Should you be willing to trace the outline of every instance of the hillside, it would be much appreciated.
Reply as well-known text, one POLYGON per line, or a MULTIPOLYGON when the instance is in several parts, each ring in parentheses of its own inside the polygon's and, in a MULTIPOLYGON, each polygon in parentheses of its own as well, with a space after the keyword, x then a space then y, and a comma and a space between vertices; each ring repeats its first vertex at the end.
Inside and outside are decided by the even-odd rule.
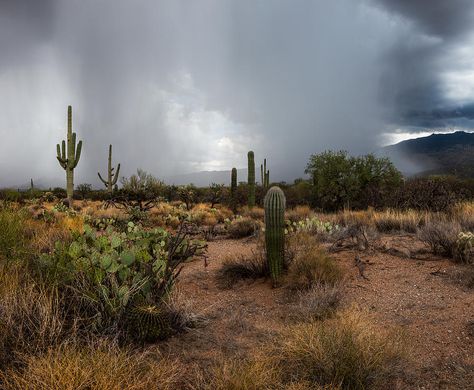
POLYGON ((463 177, 474 178, 474 133, 470 133, 462 131, 458 131, 450 134, 433 134, 429 136, 408 140, 383 148, 381 154, 389 157, 402 172, 407 175, 448 174, 453 174, 463 177))

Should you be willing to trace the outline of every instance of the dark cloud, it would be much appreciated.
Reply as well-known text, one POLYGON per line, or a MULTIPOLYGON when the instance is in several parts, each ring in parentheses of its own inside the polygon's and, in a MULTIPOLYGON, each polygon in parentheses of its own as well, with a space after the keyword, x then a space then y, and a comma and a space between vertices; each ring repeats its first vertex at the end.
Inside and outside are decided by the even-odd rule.
POLYGON ((449 116, 453 110, 470 103, 453 101, 445 86, 446 74, 466 71, 469 63, 445 60, 462 44, 466 44, 472 7, 466 2, 454 0, 446 10, 442 1, 378 1, 372 0, 300 1, 297 6, 286 1, 144 1, 9 1, 0 1, 0 135, 3 141, 0 145, 1 182, 25 182, 30 176, 61 181, 63 174, 54 157, 54 144, 64 138, 67 104, 74 106, 74 126, 84 143, 83 158, 77 169, 77 181, 98 184, 95 173, 106 165, 107 144, 114 144, 114 160, 122 163, 124 175, 142 167, 161 177, 204 169, 226 169, 245 166, 247 150, 254 149, 258 159, 267 158, 287 176, 301 176, 309 154, 328 149, 347 149, 354 153, 368 152, 377 147, 378 136, 389 129, 404 126, 439 125, 469 119, 449 116), (23 158, 17 161, 13 155, 20 150, 23 158))

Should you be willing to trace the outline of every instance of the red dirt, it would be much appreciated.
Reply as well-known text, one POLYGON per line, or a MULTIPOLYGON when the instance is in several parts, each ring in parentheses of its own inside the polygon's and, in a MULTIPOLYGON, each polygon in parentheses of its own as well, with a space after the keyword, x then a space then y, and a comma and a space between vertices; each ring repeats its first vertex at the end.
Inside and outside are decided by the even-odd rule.
MULTIPOLYGON (((474 333, 467 328, 470 321, 474 321, 474 291, 455 283, 450 275, 463 268, 449 260, 430 256, 420 260, 403 258, 375 251, 360 254, 362 260, 368 262, 365 273, 368 279, 361 278, 354 264, 354 252, 345 250, 331 255, 347 272, 345 304, 355 304, 367 312, 381 328, 394 327, 402 329, 410 349, 410 371, 401 387, 409 389, 474 389, 474 333)), ((269 282, 262 280, 242 282, 227 290, 219 288, 216 279, 216 273, 226 257, 249 253, 255 248, 255 241, 244 240, 219 240, 209 243, 209 266, 197 261, 187 264, 180 277, 178 287, 191 301, 195 311, 203 313, 209 321, 206 325, 175 337, 160 346, 161 350, 190 366, 197 365, 202 369, 216 362, 221 356, 232 357, 242 357, 257 349, 259 344, 265 342, 288 322, 288 314, 291 308, 284 288, 272 289, 269 282)), ((381 237, 386 246, 404 247, 412 250, 420 248, 420 243, 410 236, 392 236, 381 237)))

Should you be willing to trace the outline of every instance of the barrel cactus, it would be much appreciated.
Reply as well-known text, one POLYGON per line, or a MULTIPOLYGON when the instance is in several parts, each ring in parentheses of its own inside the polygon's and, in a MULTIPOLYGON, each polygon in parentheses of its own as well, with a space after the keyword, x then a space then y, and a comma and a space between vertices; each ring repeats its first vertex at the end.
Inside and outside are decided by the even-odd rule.
POLYGON ((251 208, 255 206, 255 169, 254 152, 249 150, 248 155, 248 207, 251 208))
POLYGON ((265 242, 268 267, 273 284, 277 285, 283 269, 284 263, 285 225, 285 214, 286 200, 283 191, 278 187, 274 186, 268 190, 264 200, 265 220, 265 242))
POLYGON ((74 171, 80 159, 82 146, 82 141, 79 141, 76 148, 76 133, 72 131, 72 107, 68 105, 68 118, 67 141, 67 146, 65 140, 63 140, 61 145, 57 143, 57 158, 62 168, 66 171, 67 191, 68 207, 72 206, 74 186, 74 171))
POLYGON ((170 316, 161 308, 155 305, 141 304, 133 305, 127 309, 125 316, 129 334, 138 341, 147 342, 152 342, 165 339, 172 333, 172 328, 170 316))

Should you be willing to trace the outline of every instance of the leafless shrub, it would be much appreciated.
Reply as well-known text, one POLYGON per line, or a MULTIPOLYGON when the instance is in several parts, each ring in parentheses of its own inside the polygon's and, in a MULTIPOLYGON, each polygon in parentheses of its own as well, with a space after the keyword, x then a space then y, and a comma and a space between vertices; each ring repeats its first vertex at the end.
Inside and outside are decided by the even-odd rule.
POLYGON ((344 293, 343 284, 341 283, 337 283, 332 285, 317 283, 311 287, 308 291, 299 292, 297 306, 296 304, 294 315, 297 319, 302 321, 321 320, 331 316, 339 308, 344 293))
POLYGON ((443 255, 452 258, 455 256, 456 246, 458 235, 462 230, 461 226, 457 221, 447 220, 435 220, 429 222, 418 230, 418 237, 420 240, 428 245, 433 253, 439 255, 443 255))

